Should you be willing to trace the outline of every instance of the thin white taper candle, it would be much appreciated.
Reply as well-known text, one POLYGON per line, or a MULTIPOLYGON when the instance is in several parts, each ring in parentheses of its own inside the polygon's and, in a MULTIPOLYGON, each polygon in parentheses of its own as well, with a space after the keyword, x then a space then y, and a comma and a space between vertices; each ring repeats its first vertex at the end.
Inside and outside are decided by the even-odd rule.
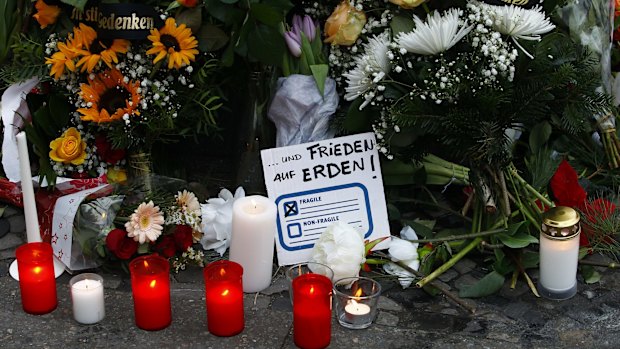
POLYGON ((40 231, 37 213, 31 170, 27 144, 26 134, 22 131, 16 135, 20 167, 21 183, 23 199, 27 238, 27 242, 38 242, 42 241, 40 234, 40 231))

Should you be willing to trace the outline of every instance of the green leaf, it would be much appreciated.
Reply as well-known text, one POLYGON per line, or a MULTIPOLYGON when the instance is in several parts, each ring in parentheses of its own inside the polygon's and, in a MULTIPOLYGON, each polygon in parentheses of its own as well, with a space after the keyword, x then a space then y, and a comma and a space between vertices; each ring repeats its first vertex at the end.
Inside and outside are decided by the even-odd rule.
POLYGON ((240 0, 218 0, 221 2, 227 4, 234 4, 238 2, 240 0))
POLYGON ((199 42, 199 49, 204 52, 210 52, 218 50, 225 46, 229 39, 228 35, 224 31, 218 27, 210 23, 205 24, 207 25, 202 25, 199 30, 197 34, 197 38, 199 42))
POLYGON ((527 223, 526 221, 520 221, 520 222, 512 224, 511 224, 508 226, 506 234, 510 235, 514 235, 519 231, 524 228, 524 224, 528 224, 527 223))
POLYGON ((390 23, 390 26, 392 30, 393 36, 394 37, 396 37, 399 33, 404 32, 409 32, 413 30, 414 28, 414 24, 413 20, 409 17, 397 16, 395 16, 390 23))
POLYGON ((583 265, 585 266, 581 266, 581 273, 583 277, 586 284, 591 284, 599 282, 601 278, 601 276, 599 272, 595 270, 593 266, 587 265, 583 265))
POLYGON ((416 233, 419 237, 424 238, 428 238, 432 237, 433 233, 433 229, 435 222, 434 220, 416 220, 414 221, 407 221, 406 224, 410 226, 416 233))
POLYGON ((282 21, 284 21, 284 13, 278 11, 272 7, 261 3, 256 3, 251 5, 250 10, 251 15, 257 20, 271 27, 277 28, 282 21))
POLYGON ((169 5, 168 6, 165 11, 167 12, 171 12, 170 11, 181 6, 179 2, 177 1, 171 1, 169 5))
POLYGON ((65 3, 77 8, 82 11, 83 11, 86 4, 87 4, 88 0, 61 0, 61 2, 65 3))
POLYGON ((213 17, 217 19, 230 26, 234 27, 236 23, 241 23, 246 15, 245 11, 243 11, 231 5, 222 2, 217 0, 205 0, 205 7, 208 13, 213 17))
POLYGON ((358 133, 372 130, 371 125, 373 118, 375 114, 370 111, 370 108, 366 108, 362 110, 359 110, 359 106, 362 104, 363 98, 358 98, 353 101, 349 108, 344 121, 343 125, 346 130, 352 133, 358 133))
POLYGON ((502 275, 495 271, 492 271, 476 283, 472 285, 463 288, 459 293, 459 297, 470 298, 475 298, 487 296, 492 294, 500 290, 504 283, 505 279, 502 275))
POLYGON ((264 25, 257 25, 254 29, 249 32, 247 36, 247 47, 249 57, 254 58, 265 64, 277 66, 279 67, 282 62, 281 58, 285 53, 286 47, 281 34, 278 29, 264 25))
POLYGON ((200 8, 196 7, 197 8, 187 8, 183 10, 175 16, 175 21, 176 19, 177 24, 184 24, 191 29, 192 33, 197 33, 201 27, 202 19, 202 12, 200 8))
POLYGON ((552 132, 552 128, 550 124, 546 121, 545 121, 538 124, 532 128, 529 139, 529 144, 532 152, 537 152, 547 143, 552 132))
POLYGON ((310 65, 310 69, 311 71, 318 88, 321 95, 322 97, 324 94, 325 82, 327 77, 328 71, 328 65, 324 64, 320 64, 318 65, 310 65))
POLYGON ((524 269, 529 269, 538 267, 539 263, 539 254, 538 252, 530 251, 525 251, 522 255, 521 259, 521 263, 524 269))
POLYGON ((502 243, 508 247, 513 248, 522 248, 527 246, 531 243, 538 243, 538 239, 526 233, 518 233, 514 235, 510 235, 503 233, 501 233, 496 235, 502 243))
POLYGON ((401 216, 400 212, 397 206, 391 203, 387 203, 387 208, 389 220, 398 220, 402 217, 401 216))

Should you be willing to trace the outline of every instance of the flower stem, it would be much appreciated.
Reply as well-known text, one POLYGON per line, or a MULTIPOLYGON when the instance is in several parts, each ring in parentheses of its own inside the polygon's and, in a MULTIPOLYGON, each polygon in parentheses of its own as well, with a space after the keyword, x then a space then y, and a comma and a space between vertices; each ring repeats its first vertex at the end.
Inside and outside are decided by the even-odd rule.
POLYGON ((466 246, 449 260, 430 274, 425 277, 416 283, 416 287, 421 288, 442 274, 453 266, 474 248, 480 244, 483 240, 482 237, 478 237, 473 240, 466 246))
POLYGON ((511 164, 508 170, 508 175, 511 175, 515 179, 528 191, 540 200, 545 205, 551 207, 555 207, 555 204, 541 194, 519 175, 515 167, 511 164))
POLYGON ((453 235, 445 237, 428 239, 406 240, 413 243, 429 243, 440 242, 453 241, 464 240, 472 238, 481 237, 492 235, 503 232, 505 232, 505 228, 500 228, 502 229, 497 229, 478 232, 474 233, 459 235, 453 235))

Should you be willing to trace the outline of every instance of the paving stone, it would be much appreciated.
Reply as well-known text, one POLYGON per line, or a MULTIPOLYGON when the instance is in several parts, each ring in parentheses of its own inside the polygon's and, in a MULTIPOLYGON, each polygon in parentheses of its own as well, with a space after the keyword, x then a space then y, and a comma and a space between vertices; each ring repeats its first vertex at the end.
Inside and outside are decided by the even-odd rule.
POLYGON ((289 284, 287 279, 283 278, 276 278, 271 284, 268 288, 260 292, 263 294, 266 295, 271 295, 283 292, 289 290, 289 284))
POLYGON ((9 233, 0 239, 0 249, 4 250, 9 249, 15 248, 23 244, 24 242, 18 234, 9 233))
POLYGON ((10 226, 10 232, 12 233, 21 234, 25 234, 25 229, 26 229, 24 217, 23 215, 16 215, 8 218, 10 226))
POLYGON ((461 274, 465 274, 470 272, 476 267, 476 263, 473 261, 467 258, 463 258, 455 264, 452 268, 456 271, 461 274))
POLYGON ((181 272, 172 274, 173 278, 178 282, 181 283, 204 284, 204 280, 203 269, 197 266, 188 266, 187 269, 181 272))
POLYGON ((375 324, 389 326, 397 326, 399 322, 399 317, 390 313, 384 311, 380 311, 375 321, 375 324))
POLYGON ((118 289, 121 285, 123 281, 122 277, 118 275, 110 274, 103 274, 102 276, 104 279, 104 287, 107 289, 118 289))
POLYGON ((395 311, 402 311, 403 307, 398 303, 384 296, 381 296, 378 301, 378 309, 382 310, 395 311))
POLYGON ((438 277, 438 279, 444 282, 448 282, 459 276, 458 272, 452 269, 449 269, 449 270, 445 272, 438 277))
POLYGON ((0 260, 11 259, 15 259, 15 249, 9 249, 5 250, 0 250, 0 260))
POLYGON ((23 210, 14 206, 8 205, 7 205, 4 210, 2 217, 7 218, 17 215, 22 215, 23 217, 23 210))

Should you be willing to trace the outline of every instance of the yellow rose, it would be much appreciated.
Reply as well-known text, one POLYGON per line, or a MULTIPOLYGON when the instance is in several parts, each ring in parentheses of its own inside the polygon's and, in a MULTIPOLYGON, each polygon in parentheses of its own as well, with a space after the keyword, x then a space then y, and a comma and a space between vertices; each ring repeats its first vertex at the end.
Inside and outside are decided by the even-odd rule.
POLYGON ((416 7, 420 5, 426 1, 427 0, 390 0, 388 1, 399 6, 406 9, 411 9, 416 7))
POLYGON ((64 132, 62 136, 50 142, 50 149, 49 156, 52 160, 66 164, 79 165, 85 162, 86 154, 86 142, 81 139, 81 135, 76 128, 72 127, 64 132))
POLYGON ((323 41, 335 45, 349 46, 355 43, 361 32, 366 22, 366 16, 364 12, 358 10, 350 4, 348 0, 344 0, 336 7, 334 11, 327 20, 325 24, 324 31, 327 38, 323 41))

